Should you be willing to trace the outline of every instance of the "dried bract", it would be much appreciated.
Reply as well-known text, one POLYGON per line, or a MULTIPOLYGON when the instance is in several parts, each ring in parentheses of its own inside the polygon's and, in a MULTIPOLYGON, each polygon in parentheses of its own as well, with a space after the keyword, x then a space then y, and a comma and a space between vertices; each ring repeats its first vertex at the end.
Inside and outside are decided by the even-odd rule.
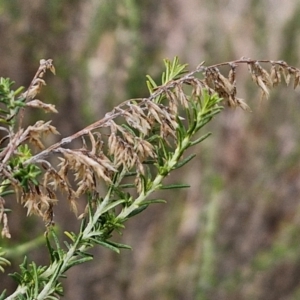
POLYGON ((42 121, 37 121, 33 126, 29 126, 26 130, 23 135, 26 135, 30 142, 40 149, 44 149, 44 146, 41 140, 42 136, 46 136, 51 133, 52 134, 59 134, 59 133, 54 126, 50 125, 51 121, 46 122, 42 121))
POLYGON ((1 236, 7 238, 11 238, 11 235, 9 231, 8 222, 7 214, 5 212, 4 203, 5 205, 5 201, 1 196, 0 199, 0 225, 2 222, 3 228, 2 226, 1 236))
POLYGON ((26 103, 26 106, 30 107, 39 108, 43 109, 45 112, 50 113, 57 113, 59 112, 55 109, 55 105, 43 103, 43 102, 37 99, 30 101, 26 103))

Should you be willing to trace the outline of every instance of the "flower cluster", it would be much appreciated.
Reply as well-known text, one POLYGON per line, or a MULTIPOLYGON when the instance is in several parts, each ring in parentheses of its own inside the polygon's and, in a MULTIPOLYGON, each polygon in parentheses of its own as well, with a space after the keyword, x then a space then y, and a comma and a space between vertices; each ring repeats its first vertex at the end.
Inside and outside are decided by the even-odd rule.
MULTIPOLYGON (((2 236, 9 238, 8 218, 4 200, 6 195, 15 194, 28 213, 41 216, 47 225, 46 240, 51 260, 48 266, 38 266, 34 263, 28 264, 26 258, 21 266, 20 272, 12 275, 19 285, 10 298, 35 299, 58 299, 63 293, 61 279, 70 267, 89 261, 93 258, 86 250, 98 244, 116 252, 129 246, 111 241, 112 231, 122 231, 124 222, 144 210, 149 204, 165 202, 164 200, 150 198, 151 194, 160 189, 170 189, 187 187, 183 184, 164 185, 163 180, 171 172, 190 162, 195 155, 183 156, 186 150, 206 139, 210 133, 205 133, 198 138, 196 134, 222 110, 224 102, 231 106, 249 110, 248 105, 237 96, 236 69, 242 65, 246 65, 254 82, 260 89, 264 98, 269 96, 269 90, 278 84, 283 76, 287 84, 294 79, 294 88, 298 86, 300 81, 300 70, 290 66, 281 61, 258 61, 244 58, 207 67, 202 62, 194 71, 187 73, 185 65, 181 65, 176 57, 173 61, 165 60, 166 69, 159 86, 149 75, 147 83, 150 93, 150 97, 128 100, 117 106, 102 119, 44 149, 43 135, 59 133, 50 122, 38 121, 33 125, 23 128, 22 122, 26 107, 36 107, 49 112, 56 112, 55 107, 34 98, 46 82, 42 79, 47 70, 55 71, 51 60, 41 60, 38 71, 26 92, 10 91, 11 81, 0 79, 0 101, 7 109, 0 110, 0 121, 3 125, 0 129, 5 135, 0 142, 1 146, 0 157, 0 222, 2 226, 2 236), (78 234, 71 232, 64 232, 68 239, 62 247, 52 225, 55 207, 59 202, 59 196, 67 199, 73 212, 82 219, 78 234), (79 199, 85 196, 87 204, 83 213, 79 214, 77 206, 79 199), (73 147, 72 142, 77 139, 82 139, 80 148, 73 147), (33 147, 41 151, 33 156, 31 151, 33 147), (261 66, 266 64, 270 66, 269 72, 261 66)), ((0 250, 0 271, 8 263, 0 250)))
MULTIPOLYGON (((149 97, 128 100, 117 106, 103 118, 71 136, 66 138, 33 156, 29 156, 15 164, 10 163, 18 154, 18 147, 26 142, 38 148, 43 149, 42 136, 50 133, 58 134, 57 129, 48 122, 39 121, 25 129, 20 129, 16 132, 12 132, 10 128, 6 137, 9 141, 0 154, 1 159, 0 174, 6 185, 11 185, 17 190, 21 190, 21 202, 27 209, 29 214, 37 214, 42 216, 47 224, 52 224, 53 206, 58 202, 57 191, 65 193, 73 211, 77 214, 77 199, 88 193, 98 194, 99 186, 103 182, 109 187, 113 187, 116 196, 122 194, 121 187, 128 177, 133 178, 128 186, 135 190, 136 195, 140 195, 145 192, 147 181, 161 172, 164 164, 168 159, 168 152, 176 147, 180 141, 179 126, 188 128, 199 115, 195 110, 201 110, 203 104, 202 97, 205 92, 211 95, 216 94, 231 107, 240 107, 245 110, 250 110, 248 106, 241 98, 237 97, 236 76, 236 69, 241 65, 246 64, 253 80, 262 91, 262 97, 269 97, 269 89, 277 85, 283 76, 287 84, 294 78, 294 88, 300 84, 300 73, 299 69, 289 66, 284 61, 259 61, 243 58, 239 60, 214 65, 207 67, 202 62, 194 71, 187 73, 184 65, 180 65, 176 59, 172 62, 165 60, 167 71, 163 76, 162 84, 158 85, 148 76, 149 97), (63 146, 78 138, 82 138, 82 147, 78 149, 63 146), (49 158, 54 155, 59 155, 60 162, 56 167, 49 158), (28 173, 28 166, 35 166, 35 172, 28 173), (268 72, 261 64, 269 64, 271 68, 268 72), (228 76, 223 75, 223 68, 229 69, 228 76), (24 178, 15 175, 20 173, 24 178)), ((34 98, 45 83, 42 78, 47 70, 55 72, 52 60, 41 60, 39 68, 27 91, 21 94, 20 98, 24 99, 24 106, 37 107, 49 112, 56 112, 55 107, 34 98)), ((3 224, 3 235, 8 236, 7 218, 4 212, 4 200, 0 206, 0 220, 3 224)))

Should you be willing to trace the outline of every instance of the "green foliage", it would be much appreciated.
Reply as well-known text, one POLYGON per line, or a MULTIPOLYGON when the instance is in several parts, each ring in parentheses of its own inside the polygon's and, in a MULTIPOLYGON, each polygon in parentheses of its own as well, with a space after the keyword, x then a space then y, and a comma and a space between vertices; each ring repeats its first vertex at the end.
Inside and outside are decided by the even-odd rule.
MULTIPOLYGON (((167 59, 164 59, 164 63, 166 71, 162 72, 161 84, 164 85, 168 83, 173 80, 180 78, 183 74, 187 73, 186 66, 187 68, 187 64, 180 64, 179 61, 178 57, 176 57, 171 61, 167 59)), ((147 81, 146 81, 148 89, 151 94, 159 87, 151 77, 150 75, 146 75, 147 81)), ((156 100, 159 104, 162 98, 157 96, 156 100)))
POLYGON ((24 102, 25 98, 19 95, 23 89, 22 87, 21 87, 15 91, 10 89, 14 83, 13 81, 12 81, 8 78, 2 78, 1 76, 0 81, 0 102, 1 106, 0 111, 0 123, 7 125, 13 126, 14 125, 16 121, 15 116, 21 108, 25 106, 24 102))
POLYGON ((9 264, 10 266, 10 262, 3 256, 5 256, 5 252, 1 250, 3 249, 1 247, 0 250, 0 271, 3 272, 4 272, 4 267, 8 266, 9 264))
POLYGON ((9 166, 10 166, 13 172, 13 177, 20 183, 21 187, 25 189, 27 192, 29 189, 29 185, 32 184, 36 186, 38 185, 38 177, 41 173, 41 171, 39 167, 33 164, 32 164, 25 166, 23 164, 25 161, 32 157, 31 151, 28 146, 27 144, 23 145, 20 145, 17 150, 17 155, 11 158, 9 162, 9 166))
MULTIPOLYGON (((2 235, 10 238, 4 199, 5 195, 12 192, 9 188, 13 188, 16 195, 21 191, 21 202, 27 209, 29 214, 36 214, 42 217, 46 225, 46 242, 50 257, 49 266, 38 266, 33 262, 29 264, 26 257, 20 267, 20 271, 11 275, 19 285, 16 290, 8 299, 59 299, 63 294, 61 280, 69 269, 77 265, 90 261, 94 257, 87 251, 99 245, 120 254, 120 249, 130 249, 130 246, 114 242, 112 236, 114 232, 122 233, 126 221, 145 210, 149 205, 166 202, 161 199, 151 198, 152 193, 159 190, 186 188, 190 186, 183 183, 164 185, 163 181, 172 172, 184 166, 194 158, 195 154, 184 157, 186 150, 204 141, 211 133, 203 133, 203 129, 223 108, 221 102, 225 102, 234 107, 238 106, 247 110, 248 106, 237 96, 235 70, 238 65, 247 64, 253 80, 261 90, 264 97, 269 95, 269 89, 278 83, 279 76, 284 73, 287 83, 294 77, 294 88, 300 83, 300 71, 282 62, 261 61, 273 65, 270 74, 260 66, 259 62, 247 59, 206 67, 201 63, 195 71, 187 72, 186 65, 181 65, 177 57, 172 60, 164 60, 165 70, 162 76, 162 82, 158 85, 148 74, 147 83, 150 94, 148 98, 128 100, 116 107, 102 119, 34 155, 30 152, 32 147, 43 149, 42 135, 58 132, 49 122, 39 121, 27 128, 22 128, 22 119, 26 106, 36 107, 47 111, 56 112, 55 108, 34 98, 45 83, 41 78, 48 69, 55 73, 51 60, 41 60, 39 69, 28 89, 15 100, 15 96, 20 93, 20 89, 16 92, 10 90, 12 82, 4 79, 0 81, 1 89, 0 102, 7 106, 2 112, 8 134, 3 141, 0 154, 3 158, 0 171, 1 180, 0 219, 3 225, 2 235), (68 240, 62 244, 54 228, 53 219, 54 204, 58 202, 56 192, 65 193, 72 210, 77 214, 76 200, 82 196, 86 198, 86 209, 79 217, 82 223, 78 232, 64 232, 68 240), (75 149, 67 148, 67 144, 78 138, 82 138, 82 147, 75 149), (219 70, 220 65, 230 67, 228 78, 222 75, 219 70), (60 165, 54 165, 49 158, 54 154, 60 156, 60 165), (98 188, 100 182, 107 187, 104 193, 98 188), (18 119, 20 128, 14 130, 13 126, 18 119), (199 73, 203 75, 203 80, 196 77, 199 73), (102 129, 106 133, 101 135, 102 129)), ((216 202, 212 202, 207 222, 206 264, 202 268, 207 269, 212 263, 210 252, 215 228, 211 228, 217 215, 216 202)), ((0 270, 9 263, 0 252, 0 270)), ((199 283, 200 288, 206 284, 205 280, 199 283)), ((212 272, 206 280, 211 283, 212 272)))

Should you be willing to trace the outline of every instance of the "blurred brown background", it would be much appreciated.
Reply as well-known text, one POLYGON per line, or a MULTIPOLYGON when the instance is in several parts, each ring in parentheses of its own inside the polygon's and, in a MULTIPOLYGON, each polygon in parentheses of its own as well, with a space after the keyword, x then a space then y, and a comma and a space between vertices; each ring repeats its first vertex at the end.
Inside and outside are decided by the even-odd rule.
MULTIPOLYGON (((300 117, 299 91, 280 85, 268 101, 260 102, 257 90, 246 72, 239 72, 239 96, 247 100, 253 113, 226 109, 208 126, 214 135, 192 151, 198 154, 193 162, 168 178, 170 182, 187 182, 192 188, 160 195, 169 202, 165 205, 154 205, 127 223, 122 237, 115 235, 115 240, 131 245, 134 249, 117 255, 105 249, 93 249, 94 261, 72 269, 64 281, 65 299, 113 299, 117 300, 178 299, 188 300, 197 299, 267 299, 300 299, 300 145, 300 117)), ((53 123, 64 137, 100 118, 116 104, 129 98, 147 95, 145 75, 149 74, 158 80, 162 71, 162 59, 178 55, 181 61, 189 63, 190 70, 203 60, 208 64, 237 59, 243 56, 259 59, 281 59, 299 67, 300 1, 258 0, 142 0, 85 0, 30 0, 0 0, 0 76, 14 79, 17 85, 28 86, 37 68, 40 58, 53 58, 58 76, 47 76, 47 84, 40 98, 56 105, 61 114, 54 116, 53 123)), ((0 240, 0 244, 10 248, 44 233, 43 224, 35 218, 25 219, 25 210, 17 206, 9 222, 13 237, 9 242, 0 240)), ((61 208, 56 210, 56 222, 62 230, 76 228, 78 223, 62 200, 61 208)), ((44 244, 27 253, 29 259, 45 264, 48 260, 44 244)), ((13 291, 14 281, 0 273, 0 287, 13 291)), ((8 271, 12 272, 22 260, 19 256, 8 271)), ((30 122, 45 115, 32 115, 30 122)))

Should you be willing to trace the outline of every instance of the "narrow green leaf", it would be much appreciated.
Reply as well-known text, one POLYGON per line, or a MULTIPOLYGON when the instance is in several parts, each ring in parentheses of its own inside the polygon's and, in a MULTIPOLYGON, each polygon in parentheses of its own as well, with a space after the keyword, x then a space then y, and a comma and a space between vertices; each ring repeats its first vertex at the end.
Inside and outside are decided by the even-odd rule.
POLYGON ((156 134, 154 134, 150 136, 147 140, 147 141, 151 143, 156 140, 161 140, 161 139, 160 135, 156 134))
POLYGON ((3 251, 3 248, 0 248, 0 271, 4 272, 4 268, 1 266, 10 266, 11 264, 9 260, 4 257, 6 253, 7 252, 3 251))
POLYGON ((135 171, 133 172, 128 172, 125 174, 125 178, 126 177, 136 176, 137 174, 137 172, 135 171))
POLYGON ((140 213, 145 210, 148 206, 150 204, 142 204, 140 207, 132 211, 127 217, 130 218, 140 213))
POLYGON ((36 298, 38 294, 39 288, 39 281, 37 269, 36 265, 33 261, 31 264, 32 268, 32 272, 34 284, 34 297, 36 298))
POLYGON ((189 114, 189 120, 187 133, 190 135, 194 133, 196 131, 195 129, 197 125, 197 116, 198 112, 196 106, 195 108, 194 104, 189 114))
POLYGON ((16 272, 14 273, 7 274, 16 281, 19 285, 22 284, 22 277, 19 273, 16 272))
POLYGON ((142 190, 144 192, 148 191, 147 190, 147 181, 146 177, 142 174, 139 175, 139 176, 141 180, 142 190))
POLYGON ((54 241, 57 249, 57 253, 61 259, 63 253, 63 249, 61 249, 60 243, 58 238, 55 232, 54 228, 50 228, 50 231, 52 235, 54 241))
POLYGON ((77 259, 69 263, 65 270, 66 271, 72 267, 76 265, 77 265, 93 260, 93 257, 82 257, 84 258, 77 259))
POLYGON ((0 300, 4 300, 5 299, 6 289, 4 290, 3 291, 0 296, 0 300))
POLYGON ((89 257, 93 258, 94 256, 90 253, 84 251, 78 250, 74 252, 76 253, 74 254, 79 255, 85 257, 89 257))
MULTIPOLYGON (((24 90, 24 87, 23 86, 19 87, 16 91, 14 91, 13 95, 14 93, 14 96, 18 95, 20 93, 24 90)), ((19 100, 20 102, 20 99, 19 100)))
POLYGON ((107 243, 117 248, 121 249, 125 249, 132 250, 132 249, 133 248, 128 245, 120 243, 118 243, 110 241, 106 241, 107 243))
POLYGON ((165 72, 162 73, 162 84, 168 83, 166 82, 169 81, 170 64, 170 62, 168 59, 164 59, 165 70, 166 68, 165 72))
MULTIPOLYGON (((49 295, 51 296, 49 296, 48 294, 47 299, 48 300, 56 300, 60 299, 54 296, 49 295)), ((60 294, 60 296, 63 296, 63 294, 60 294)), ((57 292, 57 291, 56 290, 56 292, 57 292)))
POLYGON ((119 199, 123 199, 126 203, 127 202, 131 199, 131 197, 130 193, 126 192, 118 187, 119 188, 115 188, 114 191, 114 192, 119 199))
POLYGON ((119 185, 119 188, 123 189, 130 188, 134 188, 135 186, 135 184, 123 184, 119 185))
POLYGON ((160 145, 158 159, 161 159, 162 163, 162 164, 159 165, 165 164, 164 163, 163 158, 168 158, 168 152, 166 146, 167 148, 167 146, 163 140, 160 140, 160 145))
POLYGON ((195 140, 190 142, 189 145, 189 146, 193 146, 197 144, 202 142, 203 141, 211 135, 211 132, 208 133, 195 140))
POLYGON ((27 259, 27 256, 25 256, 23 261, 21 265, 20 264, 20 268, 23 274, 24 273, 27 271, 28 262, 27 259))
POLYGON ((81 239, 82 235, 82 234, 84 230, 86 227, 88 221, 87 218, 83 218, 80 225, 80 228, 78 236, 76 236, 76 234, 72 232, 71 233, 73 236, 75 240, 76 238, 79 239, 79 235, 81 239))
POLYGON ((72 247, 71 246, 67 241, 64 241, 64 243, 68 250, 72 247))
MULTIPOLYGON (((145 166, 145 173, 148 180, 148 182, 152 182, 152 173, 150 168, 147 164, 147 166, 145 166)), ((153 163, 154 165, 154 162, 153 163)))
POLYGON ((147 80, 146 82, 148 89, 151 95, 153 92, 154 88, 157 88, 157 85, 150 75, 146 75, 147 80))
MULTIPOLYGON (((178 126, 183 133, 187 132, 186 131, 185 124, 184 126, 183 121, 184 121, 186 120, 179 117, 176 118, 176 119, 178 126)), ((187 112, 189 111, 188 109, 187 112)))
POLYGON ((142 204, 143 205, 147 204, 146 205, 157 203, 162 203, 164 204, 168 202, 162 199, 151 199, 149 200, 143 201, 142 204))
POLYGON ((122 200, 118 200, 113 202, 109 204, 102 210, 102 214, 119 205, 120 204, 124 203, 125 202, 127 201, 124 199, 120 199, 122 200))
POLYGON ((184 129, 184 127, 180 127, 180 125, 176 130, 177 139, 178 147, 181 148, 182 142, 182 141, 186 135, 186 133, 184 129))
POLYGON ((177 169, 180 168, 186 164, 193 159, 196 155, 197 154, 192 154, 190 155, 177 163, 173 168, 173 169, 177 169))
POLYGON ((163 185, 159 188, 163 190, 168 189, 175 189, 188 188, 191 186, 187 184, 173 184, 171 185, 163 185))
POLYGON ((207 114, 204 114, 200 116, 198 121, 197 122, 198 124, 195 131, 197 131, 207 124, 210 120, 211 122, 212 117, 219 113, 222 110, 217 110, 213 111, 207 114))
POLYGON ((178 56, 175 56, 173 59, 171 69, 173 70, 177 69, 175 68, 179 66, 178 65, 179 61, 178 56))
POLYGON ((111 250, 119 254, 120 252, 120 250, 116 247, 106 242, 102 241, 92 238, 90 239, 95 243, 111 250))
POLYGON ((2 197, 12 194, 16 193, 12 190, 6 190, 8 191, 3 191, 1 194, 2 197))
POLYGON ((136 136, 136 134, 132 128, 130 127, 125 123, 124 124, 120 125, 124 128, 134 136, 136 136))

